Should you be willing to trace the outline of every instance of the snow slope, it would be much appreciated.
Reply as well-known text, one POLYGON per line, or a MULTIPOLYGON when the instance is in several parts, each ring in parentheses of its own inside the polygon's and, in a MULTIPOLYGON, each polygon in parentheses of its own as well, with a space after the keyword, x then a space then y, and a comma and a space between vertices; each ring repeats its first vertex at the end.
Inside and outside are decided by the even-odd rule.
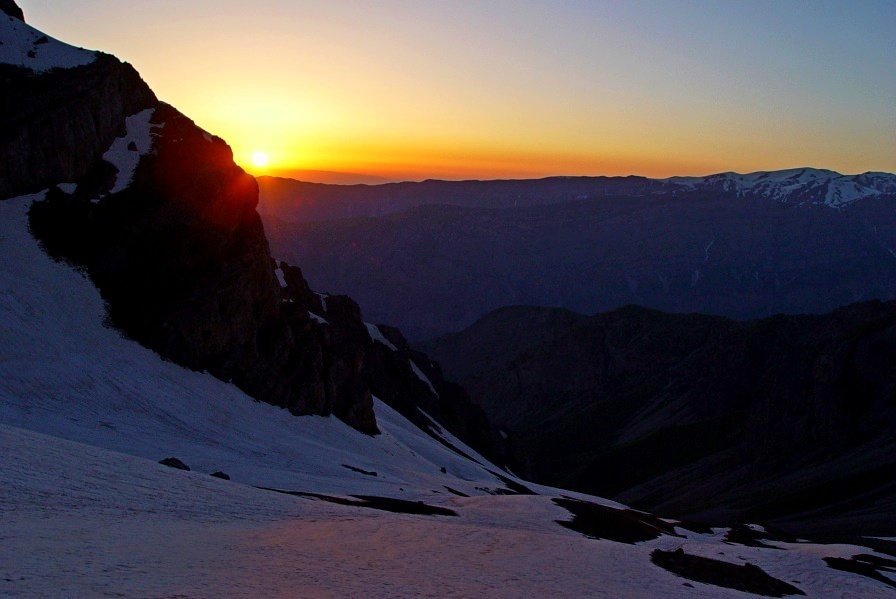
POLYGON ((0 12, 0 63, 24 67, 36 73, 41 73, 58 68, 71 68, 93 63, 96 53, 66 44, 48 36, 19 20, 0 12))
POLYGON ((383 435, 367 437, 334 418, 296 418, 287 411, 254 401, 237 388, 206 374, 190 371, 174 364, 103 326, 105 312, 101 297, 90 281, 68 266, 51 261, 27 230, 27 209, 35 195, 0 202, 0 252, 4 257, 0 280, 0 422, 156 460, 174 455, 199 471, 224 470, 236 480, 254 485, 329 493, 418 494, 445 493, 444 484, 474 494, 476 486, 503 487, 502 483, 482 466, 468 461, 419 431, 379 400, 375 408, 383 435), (378 472, 377 478, 349 472, 342 464, 378 472))
MULTIPOLYGON (((301 417, 251 399, 230 384, 174 365, 105 326, 103 300, 87 278, 45 255, 27 230, 27 210, 40 194, 0 202, 0 449, 0 596, 171 596, 200 597, 447 596, 744 597, 745 593, 683 579, 650 563, 651 550, 684 548, 688 553, 741 564, 747 561, 817 597, 892 597, 884 583, 828 568, 821 558, 871 552, 859 547, 789 544, 782 550, 724 543, 721 530, 708 535, 685 531, 636 544, 590 539, 557 523, 572 516, 552 501, 561 491, 525 484, 542 495, 491 495, 504 486, 495 468, 436 425, 436 431, 478 461, 467 459, 440 444, 378 400, 375 407, 382 435, 365 436, 334 418, 301 417), (417 516, 391 513, 283 494, 257 487, 342 496, 364 494, 419 500, 456 511, 457 516, 417 516), (158 459, 175 455, 194 469, 188 472, 162 467, 158 459), (217 469, 230 474, 231 482, 207 475, 217 469)), ((611 502, 588 497, 602 506, 620 507, 611 502)))
POLYGON ((687 538, 667 537, 637 545, 590 539, 555 524, 569 515, 542 496, 454 497, 445 501, 459 516, 420 517, 342 506, 265 491, 198 473, 172 470, 143 459, 0 425, 0 515, 4 523, 0 537, 0 593, 7 596, 250 597, 428 596, 749 597, 746 593, 684 580, 648 562, 653 548, 683 548, 689 553, 737 563, 747 560, 783 580, 796 580, 809 597, 891 597, 884 586, 859 576, 826 568, 820 558, 826 555, 852 555, 864 549, 846 546, 795 545, 782 550, 722 544, 720 535, 691 535, 687 538))

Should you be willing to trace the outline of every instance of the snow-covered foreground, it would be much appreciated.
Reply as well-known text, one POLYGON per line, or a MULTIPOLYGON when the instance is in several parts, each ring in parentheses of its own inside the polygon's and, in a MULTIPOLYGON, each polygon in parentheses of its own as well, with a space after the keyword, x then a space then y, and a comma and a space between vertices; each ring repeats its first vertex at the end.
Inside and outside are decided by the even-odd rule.
MULTIPOLYGON (((484 459, 469 460, 427 436, 380 401, 374 406, 383 435, 366 437, 333 418, 301 417, 252 400, 233 386, 172 364, 105 326, 102 299, 87 278, 46 256, 26 229, 31 196, 0 202, 0 563, 0 596, 254 597, 399 596, 475 596, 738 597, 745 593, 681 578, 651 563, 651 551, 683 548, 687 553, 738 564, 748 562, 815 597, 892 597, 894 589, 867 577, 831 569, 822 559, 872 552, 861 547, 779 543, 780 549, 724 543, 722 530, 709 535, 681 530, 636 544, 592 539, 557 523, 572 517, 551 498, 570 493, 526 484, 544 495, 491 495, 506 485, 484 459), (257 486, 343 497, 360 494, 407 499, 453 510, 457 516, 400 514, 278 493, 257 486), (181 459, 194 470, 187 472, 160 466, 158 460, 171 456, 181 459), (218 469, 231 475, 231 482, 208 476, 218 469)), ((461 443, 445 432, 446 441, 456 446, 461 443)), ((589 497, 603 506, 618 505, 589 497)))
POLYGON ((471 495, 477 486, 503 487, 501 481, 480 465, 467 460, 421 432, 380 401, 375 409, 383 434, 376 437, 361 434, 335 418, 295 417, 286 411, 252 400, 236 387, 166 361, 103 325, 105 312, 101 296, 89 280, 65 264, 55 263, 42 251, 27 229, 27 210, 34 196, 0 202, 0 253, 3 257, 0 287, 0 422, 155 460, 176 456, 194 469, 206 472, 222 470, 238 481, 254 485, 320 492, 425 495, 445 493, 444 484, 471 495), (351 471, 342 464, 378 473, 375 477, 351 471))
POLYGON ((797 546, 787 551, 726 545, 709 536, 693 535, 691 539, 668 537, 637 545, 589 539, 554 523, 570 515, 543 496, 489 496, 445 499, 459 517, 401 515, 274 493, 196 473, 173 470, 147 460, 0 425, 0 521, 0 596, 248 597, 449 596, 740 597, 745 593, 683 580, 649 563, 652 547, 684 548, 687 552, 740 563, 746 560, 785 580, 794 581, 812 597, 887 597, 885 587, 862 577, 826 568, 820 558, 826 555, 853 555, 859 547, 797 546))

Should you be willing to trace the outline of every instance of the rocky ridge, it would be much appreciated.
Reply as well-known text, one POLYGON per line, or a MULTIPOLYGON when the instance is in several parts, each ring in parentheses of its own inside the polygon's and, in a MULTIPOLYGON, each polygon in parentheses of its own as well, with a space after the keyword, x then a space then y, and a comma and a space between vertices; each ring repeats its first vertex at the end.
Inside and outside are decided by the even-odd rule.
POLYGON ((50 187, 45 199, 31 206, 31 229, 53 256, 85 269, 108 303, 110 323, 165 358, 233 383, 256 399, 286 408, 295 414, 335 415, 364 434, 378 433, 372 398, 373 392, 425 425, 415 406, 426 406, 434 418, 447 417, 445 425, 463 433, 476 430, 481 436, 471 443, 488 455, 493 443, 483 416, 462 393, 441 379, 428 360, 419 360, 432 381, 424 384, 411 366, 409 352, 384 351, 371 337, 356 303, 346 297, 328 297, 325 304, 308 287, 299 270, 273 261, 257 210, 258 188, 255 180, 236 165, 226 142, 204 131, 171 106, 160 102, 132 67, 102 53, 90 64, 39 72, 20 66, 0 65, 5 89, 0 126, 5 133, 0 144, 0 198, 50 187))

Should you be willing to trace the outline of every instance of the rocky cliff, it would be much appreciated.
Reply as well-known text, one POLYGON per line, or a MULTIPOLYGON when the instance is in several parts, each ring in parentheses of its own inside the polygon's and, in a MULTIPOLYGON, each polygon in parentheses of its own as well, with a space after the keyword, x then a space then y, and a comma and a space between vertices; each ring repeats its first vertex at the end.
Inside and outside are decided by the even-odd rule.
MULTIPOLYGON (((428 429, 418 407, 423 407, 488 455, 494 442, 483 415, 463 393, 443 381, 428 360, 419 359, 433 379, 426 383, 416 371, 409 353, 374 340, 357 304, 347 297, 322 298, 310 290, 299 269, 273 261, 257 210, 258 188, 255 180, 234 163, 231 148, 170 106, 158 101, 133 68, 107 55, 89 57, 86 64, 41 69, 29 67, 30 49, 22 65, 0 65, 5 86, 0 154, 0 198, 49 187, 45 199, 31 206, 31 229, 53 256, 83 268, 107 300, 110 324, 169 360, 233 383, 257 399, 289 409, 293 414, 335 415, 364 434, 378 433, 372 398, 374 393, 428 429)), ((29 27, 29 45, 39 41, 29 27)))
POLYGON ((21 22, 22 12, 11 0, 7 0, 0 8, 8 16, 1 16, 6 49, 12 57, 16 48, 25 52, 20 61, 0 62, 0 160, 0 198, 41 190, 52 184, 79 180, 109 147, 113 140, 124 132, 125 117, 156 104, 156 97, 133 67, 109 55, 78 50, 51 39, 21 22), (64 59, 48 60, 43 55, 63 46, 70 56, 78 56, 69 67, 64 59))

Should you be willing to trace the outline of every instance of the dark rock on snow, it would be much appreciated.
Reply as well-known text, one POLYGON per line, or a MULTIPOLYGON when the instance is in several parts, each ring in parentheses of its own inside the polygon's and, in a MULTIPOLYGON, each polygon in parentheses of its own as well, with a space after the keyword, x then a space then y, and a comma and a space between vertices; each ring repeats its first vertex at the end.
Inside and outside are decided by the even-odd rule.
POLYGON ((378 473, 375 471, 370 471, 360 468, 346 464, 342 464, 342 467, 355 472, 368 476, 377 477, 378 473))
POLYGON ((170 457, 159 461, 159 464, 169 467, 177 469, 186 471, 190 471, 191 469, 179 459, 175 457, 170 457))
POLYGON ((421 501, 412 501, 380 496, 364 495, 353 495, 353 499, 322 494, 296 491, 290 491, 271 488, 259 487, 261 489, 294 496, 310 498, 340 505, 366 508, 396 513, 431 516, 447 516, 458 517, 457 512, 448 508, 427 504, 421 501))
POLYGON ((868 554, 860 554, 848 558, 825 557, 824 560, 828 566, 834 569, 861 575, 876 580, 896 589, 896 581, 892 577, 896 572, 896 561, 868 554))
POLYGON ((611 507, 584 501, 565 498, 554 498, 553 502, 573 514, 573 521, 556 521, 560 525, 592 538, 609 540, 631 544, 656 539, 663 535, 677 536, 673 525, 653 515, 629 509, 611 507))
POLYGON ((227 474, 221 471, 216 471, 211 474, 212 477, 215 477, 224 480, 230 480, 230 476, 227 474))
POLYGON ((771 576, 757 566, 747 563, 741 565, 699 556, 689 555, 680 548, 674 551, 654 550, 651 554, 651 562, 673 573, 693 581, 734 589, 757 595, 773 597, 784 597, 794 595, 806 595, 799 588, 771 576))

